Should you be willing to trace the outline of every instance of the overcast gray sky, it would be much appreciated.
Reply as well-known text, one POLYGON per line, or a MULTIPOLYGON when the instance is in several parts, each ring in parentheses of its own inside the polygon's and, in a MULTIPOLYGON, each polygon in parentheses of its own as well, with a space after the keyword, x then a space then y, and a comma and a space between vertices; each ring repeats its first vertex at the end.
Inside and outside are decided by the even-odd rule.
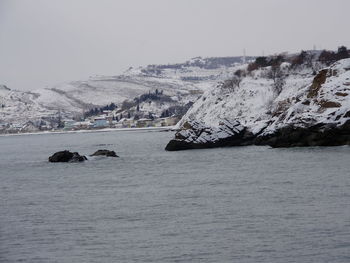
POLYGON ((349 18, 350 0, 127 0, 0 0, 0 83, 7 84, 10 88, 31 90, 71 80, 82 80, 94 75, 118 75, 131 66, 165 63, 181 62, 196 56, 233 56, 242 54, 244 47, 249 55, 270 54, 285 51, 295 52, 304 49, 312 49, 314 44, 318 48, 336 49, 340 44, 350 47, 349 18))

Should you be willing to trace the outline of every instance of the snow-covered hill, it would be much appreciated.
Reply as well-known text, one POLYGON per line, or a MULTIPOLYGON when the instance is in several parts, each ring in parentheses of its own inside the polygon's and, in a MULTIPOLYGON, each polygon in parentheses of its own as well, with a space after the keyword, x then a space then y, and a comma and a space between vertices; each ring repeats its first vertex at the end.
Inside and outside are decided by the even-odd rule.
MULTIPOLYGON (((196 148, 196 143, 212 147, 220 138, 225 139, 232 137, 231 129, 218 139, 213 133, 227 121, 237 122, 243 127, 240 131, 244 130, 245 136, 249 137, 250 143, 271 144, 268 140, 276 139, 285 128, 292 129, 288 131, 291 135, 296 129, 301 134, 309 136, 305 129, 318 125, 320 127, 317 131, 313 129, 314 137, 320 140, 318 144, 313 138, 300 144, 300 146, 330 144, 330 141, 324 142, 317 136, 327 136, 323 133, 330 127, 335 136, 339 130, 335 132, 334 128, 344 127, 350 123, 350 58, 341 60, 328 67, 320 70, 315 76, 311 68, 291 69, 287 63, 280 65, 284 76, 282 89, 276 92, 276 82, 270 77, 271 67, 261 68, 253 71, 241 80, 240 84, 235 86, 227 82, 207 90, 180 121, 177 127, 183 130, 192 130, 192 132, 180 132, 172 143, 176 150, 176 141, 189 142, 188 148, 196 148), (200 127, 198 132, 193 126, 200 127), (203 141, 203 134, 207 135, 203 141), (261 138, 256 140, 257 136, 261 138)), ((341 144, 337 139, 333 139, 334 145, 350 143, 350 134, 345 134, 341 144)), ((249 143, 242 139, 241 144, 249 143)), ((298 146, 296 138, 294 142, 298 146)), ((181 145, 181 149, 185 148, 181 145)))
MULTIPOLYGON (((124 100, 132 100, 136 97, 149 92, 153 92, 157 89, 163 91, 165 95, 172 96, 179 105, 184 105, 191 101, 195 101, 199 95, 218 82, 230 77, 235 68, 242 63, 243 57, 205 58, 198 57, 181 64, 157 65, 152 65, 145 67, 135 68, 131 68, 121 75, 117 76, 96 76, 84 81, 74 81, 57 85, 53 87, 26 92, 11 90, 4 86, 0 86, 0 104, 3 105, 0 109, 0 123, 3 123, 20 126, 29 122, 34 123, 47 119, 53 119, 59 116, 70 118, 95 107, 104 106, 111 103, 121 104, 124 100)), ((153 108, 158 106, 153 104, 153 108)))

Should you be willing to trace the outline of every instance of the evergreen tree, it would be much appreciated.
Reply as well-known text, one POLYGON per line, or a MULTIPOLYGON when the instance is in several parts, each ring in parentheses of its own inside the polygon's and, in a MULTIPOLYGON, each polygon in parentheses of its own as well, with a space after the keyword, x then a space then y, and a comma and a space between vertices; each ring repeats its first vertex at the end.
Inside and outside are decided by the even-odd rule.
POLYGON ((335 52, 331 51, 323 50, 320 55, 319 57, 319 61, 322 63, 323 63, 327 65, 331 65, 330 64, 336 61, 336 56, 335 52))
POLYGON ((338 60, 344 59, 349 57, 349 54, 347 48, 344 46, 342 46, 338 48, 337 57, 338 60))
POLYGON ((169 117, 169 110, 167 109, 163 111, 161 115, 161 118, 164 118, 169 117))
POLYGON ((259 57, 257 58, 256 58, 255 62, 258 67, 264 67, 268 66, 267 57, 259 57))
POLYGON ((114 110, 117 108, 115 104, 113 103, 112 102, 109 106, 109 110, 113 111, 114 110))

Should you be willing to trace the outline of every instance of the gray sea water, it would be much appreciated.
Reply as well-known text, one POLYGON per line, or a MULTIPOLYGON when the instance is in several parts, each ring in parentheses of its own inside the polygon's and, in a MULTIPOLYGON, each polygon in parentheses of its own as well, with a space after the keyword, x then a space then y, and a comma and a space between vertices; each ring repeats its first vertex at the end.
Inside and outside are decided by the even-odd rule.
POLYGON ((317 262, 350 263, 350 147, 275 149, 267 147, 242 147, 174 152, 163 151, 167 142, 174 134, 170 132, 119 132, 33 135, 0 137, 0 262, 162 262, 317 262), (67 149, 87 155, 104 148, 115 150, 121 158, 94 158, 84 163, 53 164, 47 162, 48 156, 57 151, 67 149))

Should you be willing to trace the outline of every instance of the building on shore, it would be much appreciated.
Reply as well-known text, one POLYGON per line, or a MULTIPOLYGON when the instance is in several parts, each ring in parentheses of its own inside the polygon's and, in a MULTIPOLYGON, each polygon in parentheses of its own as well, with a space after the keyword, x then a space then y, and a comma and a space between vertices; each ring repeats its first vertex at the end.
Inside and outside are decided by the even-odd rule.
POLYGON ((150 127, 154 127, 154 121, 152 119, 142 118, 136 121, 136 127, 139 128, 150 127))
POLYGON ((74 124, 74 128, 77 129, 89 129, 94 127, 94 124, 89 121, 80 121, 82 122, 77 122, 74 124))
POLYGON ((136 121, 132 119, 122 118, 119 122, 122 126, 124 128, 135 128, 136 126, 136 121))
POLYGON ((109 123, 106 117, 98 117, 94 118, 94 120, 93 127, 96 128, 104 128, 109 126, 109 123))
POLYGON ((173 117, 168 117, 164 119, 165 123, 165 126, 173 126, 175 125, 179 122, 181 118, 177 116, 171 116, 173 117))
POLYGON ((76 122, 76 121, 68 119, 69 120, 64 120, 64 130, 74 130, 75 126, 74 126, 76 122))

